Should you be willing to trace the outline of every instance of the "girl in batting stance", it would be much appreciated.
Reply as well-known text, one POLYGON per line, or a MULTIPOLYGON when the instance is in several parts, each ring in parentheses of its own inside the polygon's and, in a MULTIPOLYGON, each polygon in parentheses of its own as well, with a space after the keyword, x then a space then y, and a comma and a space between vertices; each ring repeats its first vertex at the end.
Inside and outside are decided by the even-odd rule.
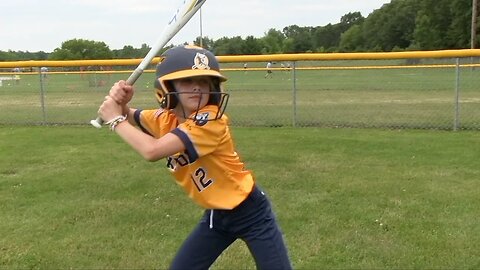
POLYGON ((168 50, 163 54, 164 60, 157 66, 155 83, 157 99, 160 103, 160 109, 146 110, 129 108, 128 103, 133 98, 133 88, 122 81, 115 83, 99 110, 99 115, 109 124, 111 129, 147 160, 154 161, 165 158, 167 167, 181 186, 192 200, 205 209, 204 215, 178 251, 171 265, 171 269, 208 269, 222 252, 237 239, 242 239, 247 245, 259 269, 292 269, 283 238, 268 199, 263 191, 256 185, 252 173, 244 168, 244 164, 235 150, 228 124, 228 119, 224 113, 229 95, 223 92, 221 85, 227 79, 219 72, 219 65, 213 53, 199 47, 191 46, 179 46, 168 50))

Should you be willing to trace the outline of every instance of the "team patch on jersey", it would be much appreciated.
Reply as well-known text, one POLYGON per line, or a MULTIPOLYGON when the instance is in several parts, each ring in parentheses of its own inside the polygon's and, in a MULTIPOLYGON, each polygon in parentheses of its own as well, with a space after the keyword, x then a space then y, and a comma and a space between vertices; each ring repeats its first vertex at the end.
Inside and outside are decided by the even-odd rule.
POLYGON ((203 126, 204 125, 208 122, 209 112, 204 112, 206 113, 197 114, 195 117, 195 124, 199 126, 203 126))

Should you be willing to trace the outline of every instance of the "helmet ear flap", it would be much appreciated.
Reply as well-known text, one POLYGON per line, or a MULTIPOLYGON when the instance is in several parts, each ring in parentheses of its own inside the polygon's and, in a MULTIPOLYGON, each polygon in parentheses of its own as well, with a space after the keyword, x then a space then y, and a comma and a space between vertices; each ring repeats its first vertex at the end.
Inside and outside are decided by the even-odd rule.
POLYGON ((155 95, 158 102, 161 108, 166 109, 166 95, 162 89, 156 89, 155 95))
POLYGON ((157 100, 160 105, 160 107, 165 109, 166 107, 166 92, 161 85, 158 79, 157 78, 154 82, 155 92, 155 96, 157 100))
POLYGON ((178 103, 178 100, 176 90, 174 89, 173 82, 171 81, 164 81, 165 88, 160 85, 159 81, 157 85, 158 78, 155 82, 156 89, 156 93, 155 93, 157 100, 159 103, 161 108, 168 109, 172 109, 176 107, 178 103))
POLYGON ((164 82, 166 89, 167 92, 165 96, 166 104, 166 108, 168 109, 172 109, 176 107, 178 103, 177 93, 174 87, 173 82, 174 81, 166 81, 164 82))

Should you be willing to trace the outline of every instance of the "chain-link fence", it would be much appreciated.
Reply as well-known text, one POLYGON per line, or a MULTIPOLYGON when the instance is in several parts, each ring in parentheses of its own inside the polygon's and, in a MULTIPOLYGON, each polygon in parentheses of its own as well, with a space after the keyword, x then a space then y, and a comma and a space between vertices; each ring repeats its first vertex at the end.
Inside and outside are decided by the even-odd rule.
MULTIPOLYGON (((229 78, 224 87, 230 96, 227 112, 233 126, 267 126, 271 127, 290 126, 402 128, 443 129, 452 130, 461 129, 480 130, 480 70, 479 57, 355 60, 288 60, 272 60, 272 73, 266 71, 266 61, 256 62, 250 57, 244 62, 222 62, 223 73, 229 78)), ((13 71, 4 69, 0 76, 0 124, 88 124, 90 119, 95 118, 97 109, 112 84, 119 79, 126 79, 134 67, 102 66, 90 67, 58 66, 47 69, 29 68, 13 71)), ((150 70, 145 72, 135 84, 136 93, 131 105, 140 108, 158 108, 153 92, 154 73, 150 70)))

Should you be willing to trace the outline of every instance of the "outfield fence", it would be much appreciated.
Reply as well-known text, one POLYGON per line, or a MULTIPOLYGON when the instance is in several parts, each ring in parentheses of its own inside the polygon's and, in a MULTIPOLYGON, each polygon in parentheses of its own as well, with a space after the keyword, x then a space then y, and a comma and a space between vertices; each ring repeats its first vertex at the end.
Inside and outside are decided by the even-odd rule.
MULTIPOLYGON (((233 126, 356 127, 379 128, 405 128, 461 130, 480 130, 480 49, 377 53, 319 53, 233 56, 218 56, 223 72, 229 79, 224 87, 230 96, 227 112, 233 126), (268 60, 273 63, 272 74, 267 73, 265 67, 268 60)), ((97 109, 112 84, 119 79, 126 79, 136 66, 140 63, 141 59, 118 59, 114 60, 43 61, 0 62, 0 124, 26 125, 87 124, 91 118, 95 118, 97 109)), ((130 106, 146 109, 158 107, 153 94, 154 67, 160 58, 155 58, 150 66, 135 84, 136 94, 130 106)))

